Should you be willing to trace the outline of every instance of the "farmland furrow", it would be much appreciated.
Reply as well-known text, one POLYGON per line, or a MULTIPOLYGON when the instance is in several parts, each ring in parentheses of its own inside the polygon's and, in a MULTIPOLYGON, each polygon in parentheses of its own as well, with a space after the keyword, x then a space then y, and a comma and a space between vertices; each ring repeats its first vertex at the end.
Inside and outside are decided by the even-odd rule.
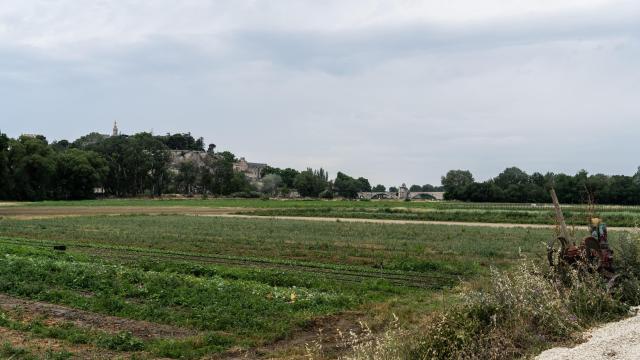
MULTIPOLYGON (((148 259, 163 260, 194 261, 211 264, 220 264, 247 267, 256 267, 308 273, 320 273, 333 279, 347 281, 361 281, 367 279, 381 279, 397 285, 425 288, 450 285, 458 281, 460 277, 453 275, 437 274, 397 273, 383 270, 351 269, 334 269, 311 264, 287 263, 278 263, 265 260, 253 259, 232 258, 212 255, 163 253, 155 251, 139 249, 109 248, 87 244, 69 244, 70 247, 77 248, 79 253, 92 254, 108 258, 131 259, 138 259, 142 256, 148 259)), ((52 246, 39 240, 21 239, 12 239, 2 238, 0 243, 16 245, 25 245, 50 248, 52 246)))
MULTIPOLYGON (((218 258, 211 258, 184 256, 165 255, 153 254, 142 254, 142 256, 148 259, 159 260, 181 260, 194 261, 207 264, 216 264, 231 265, 245 267, 249 266, 270 269, 274 269, 307 273, 320 273, 335 280, 358 282, 367 279, 378 279, 388 281, 396 285, 400 285, 423 288, 432 288, 435 286, 443 286, 452 283, 452 279, 447 279, 439 277, 431 277, 425 276, 421 278, 414 278, 407 276, 391 276, 383 274, 375 274, 367 272, 346 271, 342 271, 318 268, 312 268, 296 265, 286 265, 224 259, 218 258)), ((139 259, 141 254, 116 254, 100 249, 97 251, 90 251, 94 254, 99 252, 101 257, 136 260, 139 259)))

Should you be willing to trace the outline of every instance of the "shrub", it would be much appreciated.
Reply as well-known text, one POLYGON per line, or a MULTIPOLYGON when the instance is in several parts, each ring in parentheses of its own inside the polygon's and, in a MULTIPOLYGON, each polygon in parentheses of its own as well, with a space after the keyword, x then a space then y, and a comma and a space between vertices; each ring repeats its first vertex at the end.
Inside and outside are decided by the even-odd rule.
POLYGON ((105 335, 99 338, 97 342, 98 346, 112 350, 123 351, 136 351, 144 349, 144 343, 140 339, 136 338, 129 332, 121 332, 115 335, 105 335))
MULTIPOLYGON (((623 287, 624 294, 610 292, 606 281, 598 273, 569 268, 564 278, 555 273, 543 271, 533 263, 523 260, 518 268, 509 272, 502 272, 492 269, 491 284, 485 291, 461 295, 460 303, 449 310, 435 315, 425 326, 410 335, 396 328, 368 341, 368 345, 360 344, 353 347, 351 355, 346 359, 383 359, 392 358, 415 359, 512 359, 529 355, 535 350, 543 349, 554 343, 561 343, 577 339, 576 334, 581 330, 596 323, 617 319, 629 314, 628 300, 637 301, 640 296, 637 278, 623 287)), ((626 243, 629 257, 621 259, 621 266, 636 266, 638 250, 626 243)), ((625 279, 631 279, 637 268, 625 272, 625 279)))
POLYGON ((319 193, 318 197, 322 199, 333 199, 334 195, 332 191, 327 189, 328 190, 323 190, 323 191, 319 193))

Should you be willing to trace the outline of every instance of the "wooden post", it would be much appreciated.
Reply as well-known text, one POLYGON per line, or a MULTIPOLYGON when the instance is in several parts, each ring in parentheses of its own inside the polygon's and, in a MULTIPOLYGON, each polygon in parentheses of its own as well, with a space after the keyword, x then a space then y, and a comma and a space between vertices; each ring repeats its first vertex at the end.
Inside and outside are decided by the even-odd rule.
POLYGON ((555 190, 552 188, 550 192, 555 210, 556 216, 556 220, 560 227, 561 232, 561 236, 567 241, 571 240, 570 239, 565 220, 555 190))

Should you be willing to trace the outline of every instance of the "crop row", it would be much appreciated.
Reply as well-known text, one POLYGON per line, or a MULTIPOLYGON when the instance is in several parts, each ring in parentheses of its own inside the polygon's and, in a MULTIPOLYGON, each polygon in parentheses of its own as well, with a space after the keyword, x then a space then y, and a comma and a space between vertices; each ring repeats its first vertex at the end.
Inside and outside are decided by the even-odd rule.
POLYGON ((5 244, 0 247, 0 252, 4 254, 0 259, 0 292, 25 298, 67 305, 76 308, 120 317, 151 321, 196 329, 218 338, 224 333, 224 340, 229 346, 261 343, 285 336, 292 328, 314 316, 339 311, 357 304, 358 300, 346 294, 298 287, 277 287, 254 281, 226 279, 216 275, 196 276, 165 271, 153 271, 102 262, 94 258, 68 254, 57 254, 50 250, 5 244))

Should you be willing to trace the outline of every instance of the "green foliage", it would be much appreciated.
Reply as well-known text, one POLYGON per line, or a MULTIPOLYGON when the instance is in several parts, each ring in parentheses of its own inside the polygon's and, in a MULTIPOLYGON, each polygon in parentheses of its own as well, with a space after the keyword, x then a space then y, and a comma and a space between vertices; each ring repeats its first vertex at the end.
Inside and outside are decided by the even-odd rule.
POLYGON ((144 343, 140 340, 136 338, 129 332, 120 332, 115 335, 103 335, 98 338, 96 344, 101 347, 112 350, 123 351, 138 351, 144 349, 144 343))
POLYGON ((13 346, 10 342, 6 341, 8 342, 4 342, 0 348, 0 355, 5 358, 22 359, 35 359, 35 357, 31 357, 29 353, 26 349, 18 347, 13 346))
POLYGON ((81 149, 83 150, 95 147, 97 145, 109 137, 109 136, 101 134, 94 132, 83 136, 74 141, 71 145, 71 147, 81 149))
POLYGON ((316 171, 310 168, 306 169, 308 170, 303 171, 296 176, 294 180, 294 186, 303 197, 317 197, 323 191, 327 189, 329 185, 328 178, 328 174, 322 168, 316 171))
POLYGON ((204 141, 202 137, 198 138, 197 140, 189 133, 181 133, 171 134, 167 133, 166 135, 162 136, 155 136, 155 138, 162 142, 168 149, 175 150, 183 150, 200 151, 204 151, 204 141))
POLYGON ((409 191, 414 192, 418 192, 422 191, 422 187, 419 185, 415 185, 415 184, 410 186, 409 191))
POLYGON ((372 189, 371 184, 370 186, 369 180, 363 177, 360 177, 356 180, 359 182, 360 186, 360 191, 365 192, 370 192, 372 189))
POLYGON ((386 191, 386 187, 383 185, 379 184, 372 188, 372 191, 377 192, 384 192, 386 191))
POLYGON ((22 136, 19 140, 11 140, 9 145, 10 147, 8 154, 9 165, 13 186, 11 193, 15 199, 41 200, 49 197, 52 188, 55 169, 54 153, 45 140, 26 136, 22 136))
MULTIPOLYGON (((551 231, 544 229, 530 229, 472 228, 438 225, 399 225, 332 222, 272 221, 268 219, 242 219, 198 217, 169 215, 164 216, 73 217, 56 219, 36 219, 27 221, 7 219, 0 220, 0 235, 33 239, 51 240, 85 246, 91 245, 132 246, 148 249, 153 248, 206 255, 239 255, 264 259, 293 259, 315 262, 363 266, 371 268, 382 263, 384 269, 432 272, 435 266, 441 275, 466 275, 484 271, 480 264, 498 262, 503 264, 518 258, 520 252, 533 255, 539 250, 539 244, 548 241, 551 231)), ((611 232, 610 236, 612 244, 616 244, 620 234, 611 232)), ((261 205, 261 199, 254 202, 261 205)))
POLYGON ((334 182, 334 189, 337 194, 345 198, 353 199, 357 197, 358 192, 365 191, 371 191, 371 187, 368 180, 364 178, 355 179, 339 171, 334 182))
POLYGON ((622 318, 628 314, 628 306, 612 297, 608 292, 600 275, 571 273, 571 282, 566 286, 551 275, 546 274, 534 265, 523 261, 519 268, 512 272, 493 272, 491 286, 484 291, 465 295, 462 302, 442 314, 425 326, 410 345, 407 355, 410 359, 486 358, 495 359, 510 359, 524 357, 539 349, 544 349, 555 343, 565 343, 573 339, 577 331, 599 322, 622 318))
POLYGON ((175 178, 175 185, 178 191, 184 194, 190 195, 194 193, 198 187, 200 183, 201 179, 200 178, 201 174, 200 169, 193 161, 187 161, 180 164, 178 168, 178 173, 175 178))
MULTIPOLYGON (((61 339, 74 343, 89 344, 116 351, 130 351, 147 350, 165 355, 179 355, 170 349, 188 349, 194 355, 220 351, 237 344, 258 344, 280 338, 299 324, 315 316, 331 313, 355 306, 361 301, 345 287, 340 294, 335 283, 328 285, 313 276, 307 277, 309 287, 300 286, 304 276, 292 276, 293 286, 277 279, 283 275, 278 271, 241 271, 218 267, 136 261, 125 266, 68 254, 54 254, 21 246, 0 245, 1 252, 8 254, 0 259, 0 292, 21 297, 62 304, 99 313, 175 325, 205 331, 204 336, 181 340, 170 340, 145 343, 126 332, 111 334, 86 331, 69 324, 49 327, 38 321, 22 324, 0 316, 0 325, 31 333, 37 336, 61 339), (263 281, 275 281, 273 286, 263 281), (86 293, 95 294, 87 298, 86 293)), ((358 286, 361 297, 364 287, 358 286)))
POLYGON ((90 147, 103 156, 107 161, 109 169, 105 182, 105 188, 109 194, 117 196, 133 196, 143 194, 147 191, 155 195, 161 195, 168 184, 168 173, 169 155, 165 145, 148 133, 142 133, 131 137, 125 136, 110 137, 90 147))
POLYGON ((289 188, 294 188, 294 184, 295 178, 301 173, 295 169, 289 168, 283 169, 266 166, 262 171, 261 175, 264 176, 271 174, 274 174, 280 176, 284 185, 289 188))
POLYGON ((58 153, 56 159, 55 182, 55 197, 61 199, 79 199, 92 198, 94 195, 94 189, 102 186, 109 170, 107 162, 95 152, 75 149, 71 149, 58 153))
POLYGON ((515 166, 506 169, 495 178, 482 182, 474 182, 472 175, 468 171, 452 170, 442 179, 445 191, 445 199, 479 202, 543 203, 549 203, 548 188, 554 187, 561 202, 567 204, 587 203, 592 197, 599 204, 618 204, 623 205, 640 204, 640 172, 632 176, 617 175, 609 176, 601 174, 589 175, 584 169, 573 176, 562 174, 548 173, 544 175, 537 173, 530 175, 515 166))
POLYGON ((9 175, 9 138, 4 134, 0 132, 0 199, 6 198, 10 198, 10 192, 13 186, 13 182, 9 175))
POLYGON ((466 190, 468 186, 474 183, 474 179, 472 175, 469 171, 463 170, 451 170, 442 178, 441 182, 444 187, 445 191, 445 198, 454 200, 462 197, 466 190))
POLYGON ((244 192, 249 193, 253 190, 248 181, 242 173, 238 173, 233 170, 233 163, 230 159, 234 156, 223 157, 206 157, 204 166, 201 170, 201 185, 205 193, 209 193, 219 195, 227 195, 244 192))
POLYGON ((281 176, 273 173, 269 173, 262 178, 260 182, 261 186, 260 191, 265 194, 271 195, 275 195, 281 187, 283 183, 281 176))

